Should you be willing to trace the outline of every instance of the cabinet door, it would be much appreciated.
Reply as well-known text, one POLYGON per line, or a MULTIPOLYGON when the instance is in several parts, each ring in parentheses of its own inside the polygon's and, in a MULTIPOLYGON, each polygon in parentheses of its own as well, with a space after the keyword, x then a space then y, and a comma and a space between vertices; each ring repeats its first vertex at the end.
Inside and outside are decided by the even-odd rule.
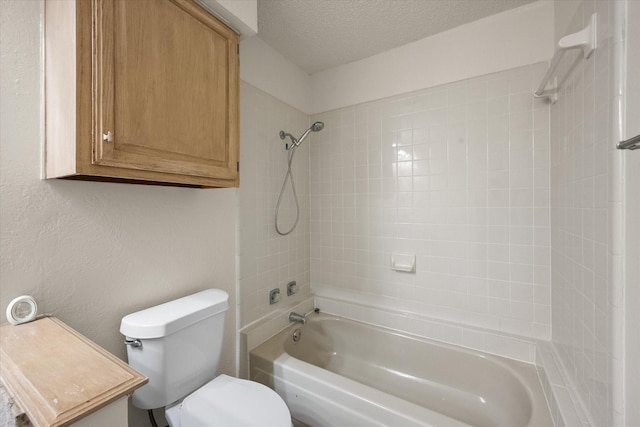
POLYGON ((94 164, 132 169, 233 180, 237 179, 238 121, 238 36, 190 0, 95 0, 94 37, 95 48, 93 79, 96 98, 94 116, 94 138, 92 160, 94 164))

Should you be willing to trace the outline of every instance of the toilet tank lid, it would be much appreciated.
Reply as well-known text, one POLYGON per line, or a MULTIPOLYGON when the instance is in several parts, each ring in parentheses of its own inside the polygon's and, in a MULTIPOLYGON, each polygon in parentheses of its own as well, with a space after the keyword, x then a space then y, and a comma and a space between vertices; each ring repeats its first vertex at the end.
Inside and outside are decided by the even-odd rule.
POLYGON ((228 293, 219 289, 209 289, 194 294, 127 315, 121 320, 120 332, 129 338, 146 339, 165 337, 199 321, 223 312, 228 309, 228 293))

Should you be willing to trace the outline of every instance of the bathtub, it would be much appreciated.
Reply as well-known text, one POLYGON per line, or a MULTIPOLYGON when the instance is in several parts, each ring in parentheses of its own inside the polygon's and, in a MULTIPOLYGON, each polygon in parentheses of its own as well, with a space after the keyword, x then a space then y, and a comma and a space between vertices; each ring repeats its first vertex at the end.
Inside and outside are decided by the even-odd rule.
POLYGON ((250 378, 273 388, 286 402, 294 419, 313 427, 391 426, 396 427, 552 427, 553 423, 534 367, 525 363, 421 338, 330 315, 310 314, 306 325, 294 324, 250 352, 250 378))

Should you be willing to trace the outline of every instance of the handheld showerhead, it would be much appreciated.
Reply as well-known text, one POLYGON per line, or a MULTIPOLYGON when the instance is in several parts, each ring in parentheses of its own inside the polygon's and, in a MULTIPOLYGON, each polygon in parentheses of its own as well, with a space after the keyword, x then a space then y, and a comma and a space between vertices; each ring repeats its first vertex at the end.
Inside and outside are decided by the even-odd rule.
POLYGON ((324 123, 319 121, 312 124, 310 128, 309 128, 297 139, 292 135, 282 130, 279 133, 280 139, 284 140, 287 136, 291 139, 292 143, 292 147, 296 147, 300 145, 303 140, 307 137, 310 132, 317 132, 321 131, 324 127, 324 123))
POLYGON ((292 142, 291 148, 287 144, 288 156, 287 171, 285 177, 278 199, 275 212, 275 226, 276 232, 280 235, 285 236, 291 233, 295 228, 299 220, 300 208, 295 188, 292 172, 292 162, 296 149, 309 134, 311 132, 320 132, 324 127, 324 123, 319 121, 313 123, 297 140, 292 135, 281 130, 278 134, 283 141, 288 136, 292 142), (280 204, 286 187, 287 180, 290 180, 293 196, 295 202, 296 212, 295 221, 292 227, 287 231, 281 231, 278 224, 278 220, 280 208, 280 204))
POLYGON ((296 140, 294 146, 299 146, 302 142, 309 134, 311 132, 317 132, 321 131, 324 127, 324 123, 319 121, 312 124, 311 127, 304 132, 301 137, 296 140))

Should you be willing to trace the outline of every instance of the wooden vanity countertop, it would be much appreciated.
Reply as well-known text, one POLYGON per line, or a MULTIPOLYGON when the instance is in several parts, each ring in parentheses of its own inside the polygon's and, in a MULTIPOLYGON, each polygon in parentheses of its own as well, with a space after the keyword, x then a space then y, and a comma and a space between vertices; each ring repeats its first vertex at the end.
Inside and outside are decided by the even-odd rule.
POLYGON ((0 325, 0 377, 11 395, 25 412, 34 426, 67 426, 124 396, 147 383, 148 379, 131 368, 124 362, 100 347, 58 319, 51 317, 46 317, 32 322, 14 326, 7 324, 0 325))

